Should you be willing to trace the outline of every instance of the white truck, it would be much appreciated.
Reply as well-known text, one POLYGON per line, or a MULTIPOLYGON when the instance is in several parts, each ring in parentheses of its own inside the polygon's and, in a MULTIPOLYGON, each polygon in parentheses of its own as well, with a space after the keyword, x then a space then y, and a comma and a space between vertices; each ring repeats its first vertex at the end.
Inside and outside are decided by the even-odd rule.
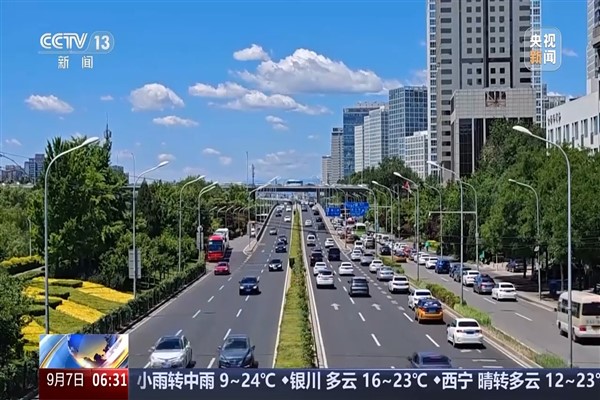
POLYGON ((224 238, 226 248, 229 248, 229 239, 230 241, 229 234, 230 232, 228 228, 219 228, 213 233, 216 235, 218 235, 224 238))

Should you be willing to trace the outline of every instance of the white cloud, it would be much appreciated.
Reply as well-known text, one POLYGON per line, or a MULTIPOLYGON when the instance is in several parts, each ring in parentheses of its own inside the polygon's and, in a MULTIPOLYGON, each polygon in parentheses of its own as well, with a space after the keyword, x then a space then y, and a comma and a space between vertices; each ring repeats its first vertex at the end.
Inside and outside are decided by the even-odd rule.
POLYGON ((266 60, 260 63, 255 72, 244 71, 238 72, 238 76, 247 82, 254 84, 260 89, 268 92, 288 94, 299 93, 378 93, 386 89, 386 82, 373 71, 361 69, 353 70, 340 61, 336 61, 309 49, 296 49, 293 54, 278 61, 266 60))
POLYGON ((287 130, 289 129, 287 125, 286 121, 281 118, 274 116, 270 115, 264 118, 271 125, 274 130, 287 130))
POLYGON ((6 139, 5 142, 7 145, 12 146, 20 146, 22 145, 20 141, 15 138, 10 138, 12 139, 6 139))
POLYGON ((315 140, 319 138, 319 136, 317 135, 309 135, 306 137, 310 140, 315 140))
POLYGON ((73 112, 74 108, 66 102, 53 95, 46 96, 40 95, 31 95, 24 101, 31 109, 39 111, 46 111, 53 112, 61 114, 67 114, 73 112))
POLYGON ((550 96, 564 96, 564 95, 558 92, 555 92, 551 91, 547 93, 549 97, 550 96))
MULTIPOLYGON (((423 86, 427 84, 428 77, 428 73, 427 69, 423 69, 421 70, 417 70, 412 72, 413 76, 409 79, 407 81, 407 85, 412 86, 423 86)), ((399 86, 395 86, 395 87, 399 87, 403 85, 397 85, 399 86)))
POLYGON ((168 161, 173 161, 176 159, 174 155, 167 153, 161 153, 163 154, 159 154, 158 157, 157 156, 159 162, 168 161))
POLYGON ((253 44, 249 47, 235 52, 233 54, 234 59, 241 61, 266 61, 270 59, 268 55, 260 45, 253 44))
POLYGON ((222 165, 226 166, 231 164, 232 162, 232 158, 227 156, 221 156, 219 157, 219 161, 222 165))
POLYGON ((253 164, 254 164, 258 173, 267 177, 292 175, 293 176, 298 176, 298 174, 306 174, 314 167, 316 160, 321 156, 318 154, 311 154, 299 153, 294 150, 284 150, 267 154, 259 159, 253 160, 253 164))
POLYGON ((197 83, 189 88, 188 91, 190 95, 199 97, 220 98, 224 98, 222 99, 239 97, 250 91, 248 89, 234 82, 227 82, 216 85, 218 86, 213 86, 201 83, 197 83))
POLYGON ((103 101, 111 101, 115 99, 110 95, 104 95, 100 97, 100 100, 103 101))
POLYGON ((191 127, 198 126, 198 122, 194 121, 190 119, 186 119, 173 115, 169 115, 171 116, 167 116, 153 119, 153 123, 158 125, 169 126, 176 126, 191 127))
POLYGON ((578 55, 573 49, 565 48, 562 49, 562 54, 567 57, 577 57, 578 55))
POLYGON ((327 108, 320 106, 308 106, 297 102, 292 98, 288 96, 280 94, 276 94, 268 95, 262 92, 256 90, 252 90, 238 98, 222 105, 225 108, 237 110, 262 109, 277 109, 298 112, 311 115, 316 115, 328 113, 330 112, 327 108))
POLYGON ((220 155, 221 153, 221 152, 213 148, 205 148, 202 152, 203 154, 208 155, 220 155))
POLYGON ((159 83, 151 83, 131 91, 129 98, 130 101, 133 106, 132 111, 153 110, 162 110, 169 108, 183 107, 185 105, 183 101, 174 91, 159 83))
POLYGON ((142 145, 142 143, 140 142, 136 142, 135 145, 137 147, 141 147, 142 145))

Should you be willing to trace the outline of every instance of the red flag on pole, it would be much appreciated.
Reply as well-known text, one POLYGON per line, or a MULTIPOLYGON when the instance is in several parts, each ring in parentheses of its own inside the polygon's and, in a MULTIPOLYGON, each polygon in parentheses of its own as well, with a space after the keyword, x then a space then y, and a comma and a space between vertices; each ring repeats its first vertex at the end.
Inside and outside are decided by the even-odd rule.
POLYGON ((410 185, 408 181, 405 181, 403 185, 403 189, 405 189, 410 194, 412 194, 412 191, 410 185))

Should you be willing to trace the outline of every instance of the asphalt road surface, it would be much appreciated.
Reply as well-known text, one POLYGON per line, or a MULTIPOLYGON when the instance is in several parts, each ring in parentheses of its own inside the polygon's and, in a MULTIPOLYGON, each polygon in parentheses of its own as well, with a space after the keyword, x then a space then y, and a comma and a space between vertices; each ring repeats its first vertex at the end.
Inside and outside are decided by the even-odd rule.
MULTIPOLYGON (((463 295, 466 302, 474 307, 490 314, 495 326, 513 336, 526 345, 541 352, 551 352, 567 359, 569 355, 569 342, 567 338, 560 335, 556 323, 556 313, 545 308, 523 300, 517 302, 493 301, 489 295, 480 295, 473 292, 472 288, 464 287, 463 295)), ((600 368, 600 345, 596 342, 573 343, 573 360, 575 365, 585 368, 600 368)), ((420 266, 420 277, 424 280, 440 284, 460 296, 461 284, 454 281, 446 275, 437 274, 431 270, 427 270, 424 266, 420 266)), ((402 266, 410 277, 416 277, 417 265, 413 262, 409 262, 402 266)))
POLYGON ((221 345, 228 334, 248 334, 256 347, 256 357, 260 367, 271 368, 273 363, 279 319, 283 299, 288 253, 274 253, 276 236, 269 235, 268 228, 276 227, 279 235, 290 236, 291 223, 283 223, 283 217, 279 218, 273 215, 265 227, 265 232, 251 255, 247 257, 242 251, 248 243, 247 237, 232 240, 232 250, 230 258, 231 275, 214 276, 210 268, 215 264, 209 264, 207 275, 164 306, 130 332, 130 351, 129 368, 144 368, 149 361, 150 349, 162 335, 184 334, 191 341, 195 368, 218 368, 217 347, 221 345), (238 281, 245 276, 259 276, 261 294, 241 297, 238 291, 238 281), (284 272, 269 272, 266 264, 271 257, 283 260, 284 272))
MULTIPOLYGON (((451 358, 455 367, 462 368, 518 368, 522 366, 506 354, 489 345, 485 348, 453 348, 446 340, 446 324, 419 324, 413 319, 414 315, 407 306, 407 295, 399 294, 390 294, 387 289, 387 283, 379 283, 367 268, 354 263, 356 276, 366 276, 370 281, 371 297, 351 298, 347 292, 349 276, 337 277, 337 272, 340 262, 326 262, 336 273, 336 284, 335 289, 317 289, 311 267, 308 267, 311 277, 326 360, 326 368, 409 368, 408 358, 414 351, 437 351, 451 358)), ((333 237, 331 233, 326 231, 317 231, 317 247, 323 248, 326 237, 333 237)), ((315 221, 311 211, 302 213, 303 221, 307 219, 315 221)), ((315 231, 312 227, 306 227, 302 222, 304 240, 308 230, 315 231)), ((342 261, 350 261, 346 255, 342 251, 342 261)), ((310 254, 312 247, 305 247, 306 255, 310 254)))

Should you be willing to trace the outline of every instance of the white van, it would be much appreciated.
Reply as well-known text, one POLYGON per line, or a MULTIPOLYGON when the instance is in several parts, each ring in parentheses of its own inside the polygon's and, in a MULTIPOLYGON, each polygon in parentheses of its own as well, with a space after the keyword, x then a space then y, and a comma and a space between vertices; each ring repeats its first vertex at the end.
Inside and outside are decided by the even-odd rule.
POLYGON ((316 242, 316 238, 315 235, 311 234, 308 234, 306 238, 306 242, 307 246, 315 246, 316 242))
MULTIPOLYGON (((572 290, 572 313, 573 339, 576 341, 580 339, 600 339, 600 295, 587 292, 572 290)), ((559 296, 558 305, 555 310, 557 313, 557 325, 562 336, 568 334, 568 292, 564 292, 559 296)))

